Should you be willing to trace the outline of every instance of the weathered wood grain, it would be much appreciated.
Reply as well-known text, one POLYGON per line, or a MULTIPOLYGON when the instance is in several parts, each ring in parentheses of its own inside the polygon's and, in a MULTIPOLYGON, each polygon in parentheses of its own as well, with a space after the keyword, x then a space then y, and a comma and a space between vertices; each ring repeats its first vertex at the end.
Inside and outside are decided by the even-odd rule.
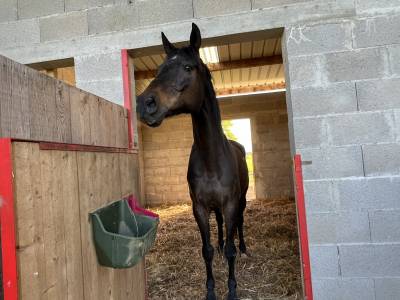
POLYGON ((90 121, 89 95, 89 94, 78 89, 74 88, 70 88, 70 101, 71 109, 70 107, 71 115, 71 124, 72 144, 82 144, 89 145, 91 144, 90 121))
POLYGON ((4 57, 0 56, 0 137, 8 137, 38 141, 84 144, 123 148, 128 148, 128 136, 127 119, 122 116, 127 111, 122 107, 95 96, 15 62, 4 57))
POLYGON ((56 82, 51 78, 42 74, 36 74, 35 72, 28 70, 27 82, 33 83, 28 87, 28 93, 29 101, 28 106, 30 117, 30 138, 34 140, 45 141, 56 141, 54 131, 56 124, 55 88, 56 82))
POLYGON ((11 130, 11 112, 12 90, 12 62, 0 56, 0 136, 10 136, 11 130))
POLYGON ((56 120, 54 137, 56 141, 67 143, 72 143, 71 122, 71 116, 70 93, 70 86, 60 81, 57 81, 56 84, 55 102, 56 110, 56 120))
POLYGON ((28 139, 31 137, 30 111, 29 87, 28 83, 33 79, 33 71, 29 69, 22 65, 13 63, 12 70, 12 95, 10 116, 11 118, 11 129, 10 136, 15 138, 28 139))

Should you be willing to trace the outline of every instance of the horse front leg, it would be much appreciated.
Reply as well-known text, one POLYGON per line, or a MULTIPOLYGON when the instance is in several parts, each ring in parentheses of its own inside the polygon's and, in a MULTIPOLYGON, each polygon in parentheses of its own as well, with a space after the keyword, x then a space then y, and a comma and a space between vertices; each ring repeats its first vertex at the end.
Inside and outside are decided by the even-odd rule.
POLYGON ((202 248, 202 252, 203 258, 205 262, 207 275, 207 279, 206 283, 207 291, 206 300, 216 300, 216 296, 214 291, 215 285, 212 269, 212 264, 214 253, 214 249, 211 244, 210 241, 209 215, 209 211, 201 205, 195 205, 193 202, 193 210, 194 216, 199 228, 201 235, 203 245, 202 248))
POLYGON ((228 284, 229 292, 226 300, 234 300, 238 299, 237 296, 236 289, 237 285, 235 275, 235 268, 236 248, 234 242, 235 233, 237 229, 238 213, 238 209, 235 205, 225 207, 224 213, 226 232, 225 256, 228 262, 229 269, 229 273, 228 284))
POLYGON ((221 211, 218 209, 216 209, 215 212, 217 224, 218 230, 218 252, 222 255, 224 247, 223 230, 223 219, 221 211))

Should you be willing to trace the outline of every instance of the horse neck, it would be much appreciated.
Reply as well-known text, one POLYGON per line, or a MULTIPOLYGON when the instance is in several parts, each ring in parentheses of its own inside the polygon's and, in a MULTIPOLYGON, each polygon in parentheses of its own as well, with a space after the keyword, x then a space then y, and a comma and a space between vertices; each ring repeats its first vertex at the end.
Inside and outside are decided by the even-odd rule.
POLYGON ((226 148, 226 139, 222 129, 220 112, 215 95, 209 95, 204 98, 202 109, 200 111, 192 114, 192 119, 194 143, 194 147, 199 150, 200 156, 202 157, 203 161, 208 169, 212 169, 218 165, 218 159, 224 152, 226 148))

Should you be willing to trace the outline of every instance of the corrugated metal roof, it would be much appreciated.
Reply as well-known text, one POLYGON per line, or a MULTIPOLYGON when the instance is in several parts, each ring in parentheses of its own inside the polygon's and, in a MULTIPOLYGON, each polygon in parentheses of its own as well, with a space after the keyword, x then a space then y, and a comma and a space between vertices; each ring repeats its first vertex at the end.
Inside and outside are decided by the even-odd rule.
MULTIPOLYGON (((274 87, 283 88, 285 80, 283 64, 277 64, 263 65, 248 67, 243 67, 212 71, 214 84, 217 94, 235 93, 236 90, 241 89, 255 90, 270 89, 274 87)), ((261 40, 206 47, 200 49, 200 54, 204 63, 209 64, 220 62, 227 62, 266 57, 281 56, 282 52, 281 45, 281 38, 275 38, 271 39, 261 40)), ((134 58, 134 66, 135 72, 140 71, 148 71, 155 70, 161 65, 165 58, 165 54, 157 54, 155 55, 145 56, 134 58)), ((136 93, 141 94, 153 78, 136 80, 136 93)))

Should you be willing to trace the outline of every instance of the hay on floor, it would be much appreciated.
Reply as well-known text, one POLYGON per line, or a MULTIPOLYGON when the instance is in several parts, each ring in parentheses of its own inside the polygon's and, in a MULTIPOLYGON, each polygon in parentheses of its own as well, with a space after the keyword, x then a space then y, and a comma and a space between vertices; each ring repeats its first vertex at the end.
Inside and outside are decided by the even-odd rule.
MULTIPOLYGON (((301 299, 301 281, 295 207, 294 201, 286 199, 272 201, 255 200, 248 202, 245 214, 245 239, 251 257, 246 258, 238 256, 236 266, 236 274, 238 285, 238 295, 240 299, 301 299)), ((153 300, 160 299, 204 299, 205 293, 205 281, 206 275, 204 263, 201 254, 201 238, 192 214, 191 206, 187 204, 155 209, 160 216, 161 221, 155 246, 146 258, 149 298, 153 300)), ((213 266, 213 271, 216 282, 216 292, 218 299, 224 299, 227 293, 228 266, 224 258, 215 251, 213 266)), ((217 242, 216 223, 213 213, 210 221, 212 232, 212 243, 216 248, 217 242)))

